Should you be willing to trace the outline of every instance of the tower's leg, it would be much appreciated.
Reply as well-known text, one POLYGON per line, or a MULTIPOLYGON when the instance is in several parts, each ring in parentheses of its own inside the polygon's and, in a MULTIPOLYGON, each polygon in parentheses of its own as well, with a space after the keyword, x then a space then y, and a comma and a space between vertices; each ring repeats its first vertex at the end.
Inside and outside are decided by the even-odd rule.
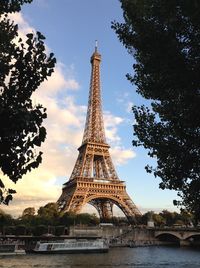
POLYGON ((113 214, 113 202, 111 200, 105 199, 95 199, 91 201, 90 200, 90 204, 94 206, 97 210, 99 214, 100 218, 101 223, 102 222, 106 222, 112 220, 113 214))

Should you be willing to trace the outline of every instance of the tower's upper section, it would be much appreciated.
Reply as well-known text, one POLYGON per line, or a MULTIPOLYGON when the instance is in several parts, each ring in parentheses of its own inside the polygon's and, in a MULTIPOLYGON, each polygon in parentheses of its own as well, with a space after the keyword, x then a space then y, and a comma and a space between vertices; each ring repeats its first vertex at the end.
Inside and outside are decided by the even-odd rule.
POLYGON ((105 133, 103 119, 102 108, 101 99, 100 78, 100 69, 101 55, 98 53, 97 48, 97 44, 96 44, 94 53, 92 54, 90 62, 91 62, 91 75, 90 88, 88 106, 87 114, 84 132, 82 143, 82 145, 88 142, 105 143, 106 143, 105 133))

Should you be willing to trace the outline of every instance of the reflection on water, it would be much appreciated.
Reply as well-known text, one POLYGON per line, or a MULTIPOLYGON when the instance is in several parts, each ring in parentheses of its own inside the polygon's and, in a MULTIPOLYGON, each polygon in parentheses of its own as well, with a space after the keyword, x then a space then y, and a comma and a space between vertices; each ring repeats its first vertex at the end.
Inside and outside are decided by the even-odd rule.
POLYGON ((109 268, 116 267, 120 268, 129 267, 137 267, 141 268, 145 267, 156 268, 191 268, 195 268, 200 267, 200 250, 187 248, 154 247, 142 247, 140 248, 116 248, 110 249, 109 253, 97 254, 74 254, 40 255, 28 254, 24 256, 14 256, 0 257, 0 268, 28 268, 32 267, 37 268, 88 268, 98 267, 109 268))

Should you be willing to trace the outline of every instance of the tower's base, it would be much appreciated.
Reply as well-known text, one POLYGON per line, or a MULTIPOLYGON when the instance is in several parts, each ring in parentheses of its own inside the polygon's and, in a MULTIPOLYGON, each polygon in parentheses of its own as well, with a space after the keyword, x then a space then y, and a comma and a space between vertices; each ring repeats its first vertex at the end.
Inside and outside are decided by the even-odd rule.
POLYGON ((133 222, 136 216, 141 214, 126 192, 126 187, 124 181, 107 181, 99 179, 89 178, 81 177, 83 178, 78 177, 64 184, 62 194, 57 202, 61 211, 71 211, 77 213, 79 213, 84 205, 88 203, 94 206, 97 210, 102 221, 105 221, 113 216, 113 204, 117 205, 123 212, 126 216, 129 221, 133 222))

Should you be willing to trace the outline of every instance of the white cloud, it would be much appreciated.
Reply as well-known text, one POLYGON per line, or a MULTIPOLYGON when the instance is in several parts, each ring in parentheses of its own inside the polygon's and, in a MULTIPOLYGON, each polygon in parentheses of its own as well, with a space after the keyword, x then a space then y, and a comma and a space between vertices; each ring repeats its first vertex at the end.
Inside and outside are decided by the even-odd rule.
MULTIPOLYGON (((75 91, 80 87, 78 82, 73 76, 73 64, 67 68, 63 63, 58 63, 51 78, 44 82, 34 94, 33 99, 33 103, 40 103, 47 108, 48 117, 44 123, 47 130, 47 139, 40 149, 43 153, 43 161, 39 168, 25 175, 22 180, 18 181, 15 186, 6 178, 6 185, 17 190, 14 200, 9 207, 2 207, 9 213, 19 216, 26 207, 34 207, 37 209, 49 202, 55 202, 61 193, 62 183, 68 180, 75 162, 78 153, 77 149, 81 144, 87 107, 85 106, 77 105, 74 95, 75 91), (59 94, 65 95, 65 98, 60 99, 59 94)), ((112 146, 111 153, 114 163, 118 165, 122 165, 135 156, 134 151, 121 147, 121 140, 118 134, 118 128, 125 119, 113 115, 107 111, 104 115, 106 134, 108 141, 112 146)), ((21 14, 15 14, 11 16, 20 24, 20 31, 23 36, 28 32, 36 31, 26 22, 21 14)))
POLYGON ((79 88, 79 84, 73 77, 67 77, 67 70, 66 70, 65 66, 61 63, 57 63, 54 72, 51 77, 48 78, 48 80, 45 80, 42 85, 41 85, 39 94, 41 95, 48 96, 52 96, 57 94, 61 91, 66 90, 76 90, 79 88))
POLYGON ((104 120, 105 126, 110 127, 118 125, 124 121, 124 119, 120 117, 114 116, 109 112, 108 111, 104 113, 104 120))
POLYGON ((120 165, 124 164, 129 160, 135 157, 136 157, 136 155, 134 151, 130 149, 126 149, 122 147, 116 146, 117 147, 112 147, 110 150, 110 151, 113 161, 116 165, 120 165))
POLYGON ((114 116, 110 112, 106 111, 104 114, 104 120, 105 126, 106 138, 107 138, 109 143, 113 144, 117 145, 116 144, 120 143, 120 139, 121 140, 117 133, 118 128, 117 130, 118 125, 122 123, 124 121, 123 118, 114 116))

